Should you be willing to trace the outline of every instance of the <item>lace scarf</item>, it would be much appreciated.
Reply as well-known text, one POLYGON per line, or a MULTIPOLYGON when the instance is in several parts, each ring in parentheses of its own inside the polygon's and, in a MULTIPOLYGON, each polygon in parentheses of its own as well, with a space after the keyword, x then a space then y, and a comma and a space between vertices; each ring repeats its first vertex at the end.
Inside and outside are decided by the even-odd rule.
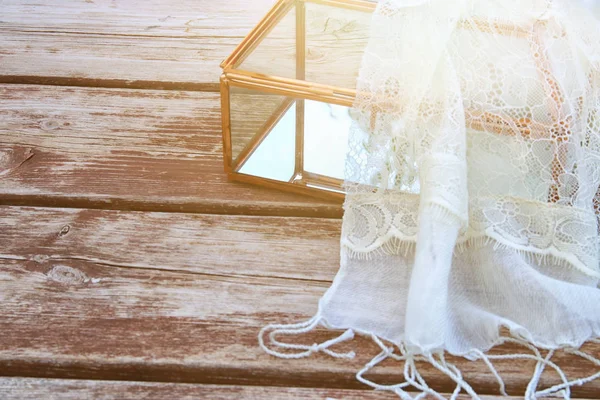
POLYGON ((341 267, 333 284, 321 300, 316 317, 302 324, 266 326, 259 335, 260 345, 270 354, 286 358, 299 358, 321 351, 338 358, 352 358, 354 353, 337 353, 330 348, 358 332, 372 337, 382 351, 356 375, 360 381, 375 388, 393 391, 403 398, 411 398, 410 390, 443 399, 420 377, 415 361, 427 361, 458 383, 453 398, 461 392, 479 398, 455 365, 445 362, 444 353, 484 360, 504 394, 504 384, 486 352, 493 346, 510 341, 521 344, 532 353, 504 356, 538 361, 524 397, 528 399, 551 395, 570 397, 570 387, 600 377, 600 372, 571 381, 560 371, 562 384, 538 390, 539 377, 546 366, 561 371, 551 360, 554 350, 562 349, 593 362, 600 369, 600 360, 578 350, 583 343, 600 337, 599 197, 600 193, 600 24, 579 0, 383 0, 378 3, 359 75, 346 166, 346 196, 341 243, 341 267), (404 363, 405 380, 395 385, 380 385, 362 375, 388 357, 404 363), (310 346, 280 342, 277 336, 304 333, 318 326, 347 330, 336 339, 310 346), (544 357, 537 348, 549 350, 544 357), (502 337, 502 327, 511 334, 502 337))

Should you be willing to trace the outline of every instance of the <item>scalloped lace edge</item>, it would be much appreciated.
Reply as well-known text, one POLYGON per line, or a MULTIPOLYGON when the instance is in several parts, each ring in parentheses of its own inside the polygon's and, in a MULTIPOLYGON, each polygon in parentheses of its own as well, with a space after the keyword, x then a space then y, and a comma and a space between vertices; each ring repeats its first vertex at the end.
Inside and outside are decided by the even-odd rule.
MULTIPOLYGON (((501 248, 514 250, 522 255, 530 257, 541 263, 553 263, 563 267, 572 267, 589 276, 600 279, 600 271, 594 270, 590 268, 583 263, 572 254, 561 251, 553 246, 548 248, 542 249, 532 246, 521 246, 508 242, 501 237, 495 235, 491 232, 486 233, 472 234, 459 238, 456 244, 455 251, 456 254, 462 253, 466 251, 470 248, 480 248, 490 244, 494 244, 494 250, 501 248)), ((416 237, 404 237, 398 230, 393 229, 371 246, 367 248, 360 248, 355 246, 348 240, 344 238, 341 239, 341 245, 347 250, 348 254, 351 258, 365 259, 370 259, 379 255, 407 255, 415 252, 416 246, 416 237)))

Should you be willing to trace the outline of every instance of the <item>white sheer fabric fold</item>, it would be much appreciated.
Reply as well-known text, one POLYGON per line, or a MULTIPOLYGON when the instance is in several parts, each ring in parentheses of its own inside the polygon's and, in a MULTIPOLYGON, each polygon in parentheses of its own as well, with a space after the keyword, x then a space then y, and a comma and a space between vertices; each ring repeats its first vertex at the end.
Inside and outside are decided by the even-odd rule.
POLYGON ((513 339, 531 350, 537 366, 525 397, 559 394, 568 399, 573 382, 560 373, 563 384, 537 391, 539 376, 545 367, 561 370, 535 348, 566 349, 594 363, 599 370, 583 380, 600 377, 600 360, 575 350, 585 342, 600 337, 599 193, 600 181, 600 24, 580 0, 383 0, 378 3, 359 76, 346 167, 346 198, 341 243, 341 268, 332 286, 321 300, 315 321, 331 328, 349 329, 372 336, 383 349, 366 370, 389 357, 405 361, 405 382, 384 387, 364 379, 360 371, 356 378, 374 387, 391 390, 408 399, 407 385, 441 399, 417 374, 413 361, 420 357, 457 381, 457 390, 478 397, 458 370, 443 359, 443 352, 491 361, 484 353, 493 346, 513 339), (508 328, 511 337, 501 337, 501 327, 508 328), (386 347, 381 339, 396 346, 395 352, 386 347))

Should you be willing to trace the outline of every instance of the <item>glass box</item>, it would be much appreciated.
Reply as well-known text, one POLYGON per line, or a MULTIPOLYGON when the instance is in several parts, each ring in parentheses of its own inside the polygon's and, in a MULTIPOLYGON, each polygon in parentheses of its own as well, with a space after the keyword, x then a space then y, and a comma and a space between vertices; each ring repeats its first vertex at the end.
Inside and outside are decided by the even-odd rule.
POLYGON ((356 80, 363 53, 367 44, 370 19, 377 3, 364 0, 279 0, 274 7, 222 64, 221 89, 225 169, 230 179, 284 189, 330 199, 343 199, 342 182, 348 135, 351 119, 349 112, 355 97, 356 80))

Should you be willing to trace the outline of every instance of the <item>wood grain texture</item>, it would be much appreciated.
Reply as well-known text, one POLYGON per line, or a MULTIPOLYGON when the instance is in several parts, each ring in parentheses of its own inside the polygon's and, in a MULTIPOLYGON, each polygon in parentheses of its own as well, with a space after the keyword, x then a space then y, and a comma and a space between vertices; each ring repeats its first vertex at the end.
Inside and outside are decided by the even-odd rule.
MULTIPOLYGON (((272 358, 259 350, 256 334, 265 323, 302 321, 315 313, 318 300, 329 286, 339 264, 340 220, 302 217, 341 217, 340 205, 228 182, 223 171, 218 93, 219 62, 228 55, 276 0, 214 2, 207 0, 88 0, 62 1, 0 0, 0 83, 0 118, 0 204, 74 207, 69 209, 0 206, 0 376, 0 399, 162 399, 166 398, 203 399, 380 399, 397 397, 365 390, 354 375, 379 349, 364 336, 339 346, 340 350, 357 350, 355 361, 335 360, 319 354, 308 359, 289 361, 272 358), (138 212, 114 210, 168 211, 177 213, 138 212)), ((368 21, 354 20, 352 13, 309 7, 307 17, 307 79, 353 88, 368 21)), ((266 58, 285 75, 294 56, 293 40, 275 31, 253 60, 261 71, 266 58), (281 49, 275 59, 269 49, 281 49)), ((483 363, 451 358, 462 370, 466 379, 481 393, 497 393, 497 387, 483 363)), ((531 362, 496 363, 512 394, 522 393, 534 368, 531 362)), ((593 367, 587 362, 559 353, 553 358, 571 378, 589 374, 593 367)), ((369 374, 375 382, 394 383, 401 379, 401 366, 388 361, 369 374)), ((451 381, 429 365, 419 365, 423 377, 436 389, 447 393, 454 388, 451 381)), ((600 398, 600 381, 573 390, 576 396, 600 398)), ((300 339, 306 343, 321 342, 336 335, 320 329, 300 339)), ((555 384, 558 378, 546 372, 540 386, 555 384)), ((587 345, 587 350, 599 357, 600 345, 587 345)), ((523 349, 506 346, 494 351, 515 352, 523 349)))
POLYGON ((105 211, 72 209, 27 209, 24 213, 20 208, 4 207, 1 212, 0 228, 0 254, 15 259, 37 260, 41 256, 46 262, 57 263, 75 261, 89 262, 108 266, 191 273, 216 276, 298 279, 305 281, 330 282, 339 267, 339 240, 341 221, 333 219, 247 216, 105 211), (311 252, 310 263, 306 260, 307 252, 311 252), (285 259, 272 256, 285 253, 285 259))
MULTIPOLYGON (((231 216, 226 226, 223 222, 226 217, 91 210, 69 210, 2 207, 0 211, 2 254, 0 258, 0 301, 2 305, 0 352, 0 375, 17 376, 132 380, 243 385, 318 387, 353 389, 364 388, 354 378, 355 372, 379 351, 368 338, 361 337, 339 346, 340 350, 355 349, 358 357, 352 361, 335 360, 322 355, 300 360, 280 360, 264 354, 257 345, 256 334, 265 323, 303 320, 315 313, 318 300, 329 285, 337 268, 336 255, 339 250, 333 239, 339 232, 339 221, 292 218, 231 216), (315 234, 315 224, 320 227, 330 242, 315 234), (199 231, 205 239, 199 240, 199 231)), ((512 394, 523 393, 534 366, 531 362, 498 362, 496 366, 505 379, 512 394)), ((462 370, 466 379, 481 393, 496 394, 497 387, 483 363, 452 359, 462 370)), ((587 362, 559 353, 554 358, 568 376, 578 377, 594 370, 587 362)), ((453 389, 452 383, 431 366, 419 365, 422 375, 436 389, 447 392, 453 389)), ((369 375, 379 382, 395 382, 401 379, 401 366, 389 361, 369 375)), ((600 392, 600 383, 595 382, 575 389, 574 396, 597 398, 600 392)), ((301 340, 311 343, 332 338, 333 333, 321 330, 301 340)), ((546 374, 541 381, 542 387, 557 382, 557 376, 546 374)), ((587 348, 600 357, 600 348, 596 345, 587 348)), ((506 346, 501 351, 514 352, 522 349, 506 346)))
POLYGON ((368 41, 371 18, 371 13, 331 7, 317 4, 307 3, 306 10, 306 33, 307 39, 306 46, 306 80, 350 89, 356 89, 356 81, 362 57, 368 41))
MULTIPOLYGON (((337 400, 389 400, 398 399, 397 395, 366 390, 321 389, 315 388, 287 388, 256 386, 236 386, 162 383, 109 381, 74 380, 23 378, 0 378, 0 396, 5 400, 20 400, 37 399, 84 400, 88 399, 101 400, 111 400, 115 398, 154 400, 174 399, 183 400, 226 400, 235 399, 258 400, 270 399, 285 400, 337 400)), ((481 396, 482 400, 514 400, 518 397, 481 396)), ((459 396, 458 400, 467 400, 467 396, 459 396)))
MULTIPOLYGON (((228 56, 271 7, 276 0, 245 1, 236 0, 225 3, 206 0, 171 2, 164 0, 114 2, 106 0, 82 0, 65 3, 57 0, 40 3, 24 0, 3 0, 3 16, 0 20, 0 82, 112 87, 216 91, 221 61, 228 56)), ((308 3, 307 8, 306 78, 310 81, 354 88, 362 53, 367 42, 370 13, 308 3)), ((243 69, 295 78, 295 21, 292 10, 289 16, 276 27, 243 65, 243 69)))
POLYGON ((223 168, 219 94, 199 92, 163 91, 62 87, 23 85, 0 85, 0 204, 55 205, 94 208, 196 212, 230 214, 292 215, 338 217, 342 214, 341 205, 248 185, 228 182, 223 168))
POLYGON ((175 2, 167 0, 130 0, 122 1, 100 0, 52 1, 2 0, 0 20, 0 82, 66 83, 69 79, 88 86, 108 86, 170 88, 176 87, 191 90, 216 90, 220 71, 219 64, 237 45, 275 2, 275 0, 236 0, 224 2, 205 0, 184 0, 175 2))

